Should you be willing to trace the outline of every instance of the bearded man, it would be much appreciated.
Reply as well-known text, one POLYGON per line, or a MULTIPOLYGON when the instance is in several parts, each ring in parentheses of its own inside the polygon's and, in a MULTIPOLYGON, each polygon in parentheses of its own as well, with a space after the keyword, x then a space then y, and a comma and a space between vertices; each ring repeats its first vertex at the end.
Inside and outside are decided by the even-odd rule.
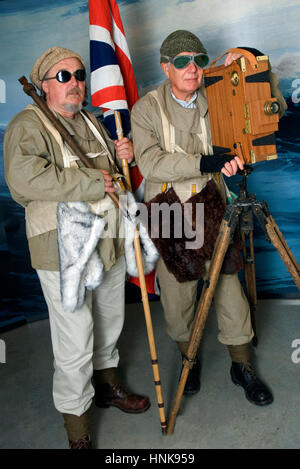
MULTIPOLYGON (((5 172, 7 184, 15 201, 25 207, 26 227, 32 266, 37 272, 48 308, 54 359, 53 395, 55 407, 63 416, 71 449, 90 449, 91 443, 88 416, 88 411, 95 395, 95 404, 100 407, 116 406, 123 411, 133 413, 143 412, 149 408, 149 398, 128 392, 119 382, 116 372, 119 360, 117 344, 124 322, 125 261, 124 256, 124 238, 118 237, 119 227, 115 227, 116 237, 105 237, 98 242, 97 250, 104 267, 102 283, 92 291, 87 291, 84 303, 73 312, 65 311, 60 292, 60 270, 56 208, 60 202, 107 202, 105 195, 116 191, 111 175, 123 157, 130 163, 133 158, 132 142, 126 138, 113 142, 106 130, 91 113, 82 111, 86 93, 86 75, 84 61, 80 55, 73 51, 56 46, 43 53, 35 62, 30 76, 31 80, 42 93, 50 110, 69 132, 85 154, 93 158, 94 169, 86 168, 70 151, 50 122, 36 105, 30 105, 14 117, 7 128, 4 143, 5 172)), ((102 210, 116 210, 113 204, 102 210)))

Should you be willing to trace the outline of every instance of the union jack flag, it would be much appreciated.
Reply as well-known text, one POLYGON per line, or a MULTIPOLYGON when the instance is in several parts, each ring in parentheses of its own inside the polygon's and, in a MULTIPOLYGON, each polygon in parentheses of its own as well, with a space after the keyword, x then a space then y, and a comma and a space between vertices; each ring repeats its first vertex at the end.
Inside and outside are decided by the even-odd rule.
MULTIPOLYGON (((133 105, 138 99, 138 91, 126 38, 118 7, 116 0, 89 0, 89 20, 91 83, 92 106, 102 108, 105 125, 109 131, 113 139, 117 139, 114 111, 119 110, 121 117, 124 136, 130 132, 130 117, 129 113, 133 105)), ((137 200, 142 200, 143 194, 144 180, 136 165, 130 168, 132 190, 137 200)), ((157 294, 157 288, 155 288, 155 270, 146 277, 147 289, 149 294, 157 294)), ((139 286, 139 279, 130 276, 129 281, 139 286)))
POLYGON ((134 104, 138 99, 138 92, 130 55, 118 7, 116 0, 89 0, 90 38, 91 93, 93 106, 102 108, 105 124, 113 138, 117 138, 115 131, 114 118, 114 111, 118 110, 121 115, 124 135, 127 135, 130 130, 129 117, 129 112, 134 104))

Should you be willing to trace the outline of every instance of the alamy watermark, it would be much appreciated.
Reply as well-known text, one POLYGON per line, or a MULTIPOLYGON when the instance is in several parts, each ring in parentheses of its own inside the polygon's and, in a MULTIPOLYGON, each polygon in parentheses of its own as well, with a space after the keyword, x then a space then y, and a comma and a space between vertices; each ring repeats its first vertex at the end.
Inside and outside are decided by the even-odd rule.
POLYGON ((204 240, 204 203, 199 203, 193 204, 188 202, 183 204, 176 202, 170 205, 166 202, 160 203, 151 203, 151 226, 149 226, 149 216, 147 206, 143 203, 135 202, 133 207, 128 204, 128 199, 126 195, 120 195, 119 199, 120 207, 124 210, 119 210, 119 214, 114 210, 110 210, 105 217, 106 225, 106 229, 102 236, 103 238, 108 237, 113 238, 118 237, 130 239, 131 225, 122 223, 124 215, 128 214, 128 218, 132 220, 137 225, 143 225, 152 240, 158 238, 171 239, 185 239, 185 249, 199 249, 203 246, 204 240), (120 230, 117 234, 116 227, 120 226, 120 230), (119 223, 116 222, 119 215, 119 223))
POLYGON ((0 363, 6 363, 6 345, 4 340, 0 339, 0 363))
POLYGON ((292 88, 296 88, 295 89, 292 93, 292 96, 291 96, 293 104, 298 104, 300 101, 300 79, 294 79, 292 83, 292 88))
POLYGON ((6 84, 4 80, 2 79, 0 79, 0 103, 6 103, 6 84))
POLYGON ((300 339, 294 339, 291 345, 292 348, 295 348, 291 356, 291 359, 294 364, 296 364, 300 363, 300 339))

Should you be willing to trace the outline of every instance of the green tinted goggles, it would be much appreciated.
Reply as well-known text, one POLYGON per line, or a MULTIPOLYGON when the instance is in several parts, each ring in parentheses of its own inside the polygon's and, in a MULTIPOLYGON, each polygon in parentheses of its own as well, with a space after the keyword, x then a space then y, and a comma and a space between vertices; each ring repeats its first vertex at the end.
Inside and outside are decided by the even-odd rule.
POLYGON ((186 67, 192 62, 198 67, 201 68, 205 67, 208 64, 209 60, 209 56, 203 53, 198 53, 200 54, 190 55, 179 55, 173 58, 166 56, 162 56, 167 59, 173 64, 176 69, 182 69, 186 67))

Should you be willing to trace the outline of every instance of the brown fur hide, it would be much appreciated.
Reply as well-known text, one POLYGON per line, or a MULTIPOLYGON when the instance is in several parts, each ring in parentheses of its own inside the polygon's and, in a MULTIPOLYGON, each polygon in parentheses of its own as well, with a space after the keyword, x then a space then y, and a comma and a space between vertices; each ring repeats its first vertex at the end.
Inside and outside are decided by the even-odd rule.
MULTIPOLYGON (((160 223, 156 226, 151 226, 151 205, 154 203, 160 204, 165 203, 171 205, 178 202, 181 206, 181 227, 184 227, 184 214, 183 205, 174 190, 171 187, 167 192, 159 194, 146 204, 148 211, 148 232, 159 253, 162 257, 168 270, 174 275, 178 282, 182 282, 200 279, 203 275, 204 269, 204 262, 211 259, 214 247, 218 234, 220 225, 224 215, 225 209, 225 204, 215 182, 211 179, 201 192, 193 196, 184 203, 192 203, 192 227, 193 231, 203 230, 202 222, 196 228, 196 203, 204 203, 204 242, 202 247, 198 249, 187 249, 184 243, 193 241, 193 238, 186 238, 182 228, 183 234, 181 238, 174 238, 174 218, 172 209, 170 212, 171 216, 164 220, 160 215, 160 223), (163 230, 170 223, 170 235, 167 239, 162 237, 163 230)), ((239 251, 241 247, 238 238, 235 233, 233 244, 231 243, 225 256, 221 271, 220 273, 231 274, 238 272, 242 267, 242 259, 239 251)))

